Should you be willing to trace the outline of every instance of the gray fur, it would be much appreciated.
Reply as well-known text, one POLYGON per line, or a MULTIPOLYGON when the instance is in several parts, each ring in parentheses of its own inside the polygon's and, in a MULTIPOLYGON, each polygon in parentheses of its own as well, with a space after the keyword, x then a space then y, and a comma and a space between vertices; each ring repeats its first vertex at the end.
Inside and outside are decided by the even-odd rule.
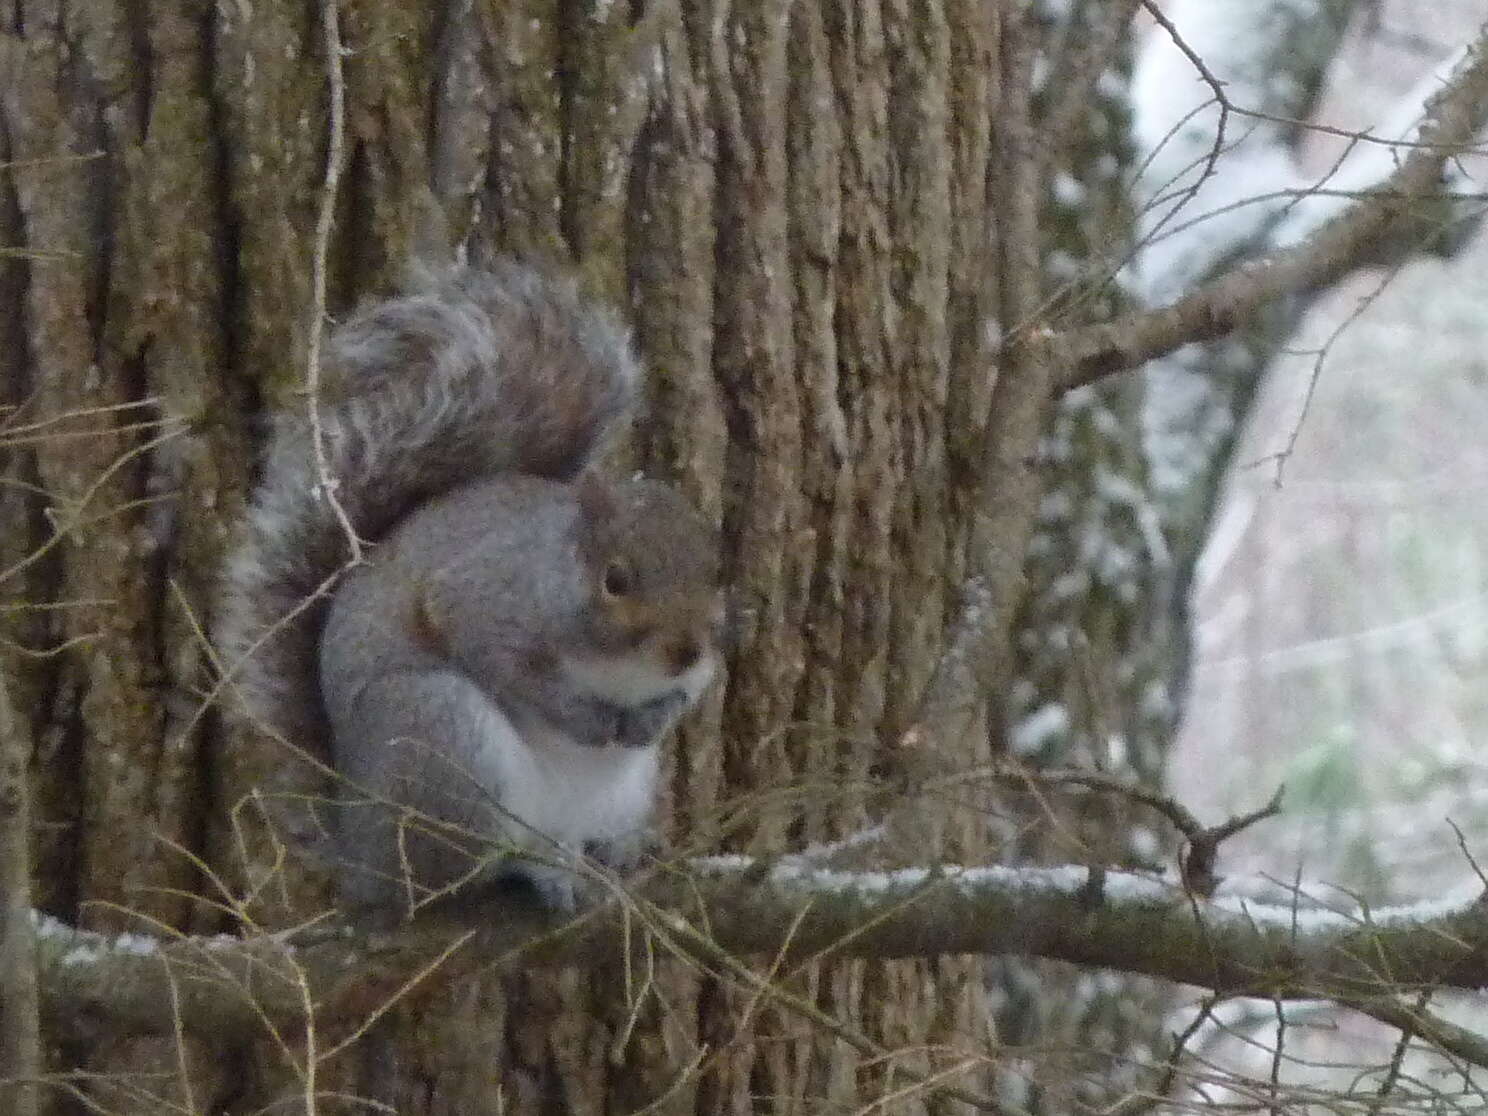
MULTIPOLYGON (((319 409, 329 473, 337 498, 360 538, 374 543, 428 499, 477 478, 512 472, 566 481, 577 474, 627 411, 638 374, 625 332, 612 318, 581 301, 571 282, 552 279, 511 261, 484 271, 457 267, 427 277, 417 289, 359 312, 334 333, 327 346, 319 409)), ((235 706, 250 722, 321 762, 330 763, 330 730, 321 694, 317 652, 332 589, 351 552, 330 502, 323 498, 306 415, 290 412, 276 420, 251 510, 233 550, 215 633, 235 706)), ((304 824, 291 836, 312 843, 314 833, 304 824)))

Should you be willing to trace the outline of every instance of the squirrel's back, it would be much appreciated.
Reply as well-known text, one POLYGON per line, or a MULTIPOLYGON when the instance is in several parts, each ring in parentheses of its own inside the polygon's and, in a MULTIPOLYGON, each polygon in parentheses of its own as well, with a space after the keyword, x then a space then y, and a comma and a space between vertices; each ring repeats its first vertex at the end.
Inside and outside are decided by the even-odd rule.
POLYGON ((612 318, 581 300, 571 282, 550 278, 511 261, 483 270, 459 267, 428 276, 406 293, 360 311, 332 334, 327 346, 316 413, 324 464, 319 466, 308 406, 277 418, 248 518, 233 554, 216 632, 229 692, 254 724, 324 760, 327 729, 318 686, 317 649, 330 589, 352 554, 337 508, 326 497, 327 484, 359 539, 374 542, 427 499, 477 477, 515 471, 560 480, 576 476, 627 409, 638 373, 625 332, 612 318))

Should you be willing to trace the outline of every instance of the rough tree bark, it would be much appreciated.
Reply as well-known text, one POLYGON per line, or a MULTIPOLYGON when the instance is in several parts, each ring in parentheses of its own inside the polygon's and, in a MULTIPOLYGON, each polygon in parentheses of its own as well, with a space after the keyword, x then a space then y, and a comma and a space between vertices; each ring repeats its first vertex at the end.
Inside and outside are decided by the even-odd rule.
MULTIPOLYGON (((460 243, 561 261, 630 313, 653 377, 637 463, 677 479, 724 525, 741 626, 727 693, 680 735, 668 773, 666 815, 675 840, 769 851, 851 833, 867 822, 867 792, 933 663, 960 569, 969 477, 954 470, 951 447, 978 443, 985 389, 987 93, 997 11, 983 4, 595 6, 572 1, 414 6, 367 0, 340 3, 347 134, 331 256, 331 311, 393 284, 405 259, 460 243), (805 802, 773 793, 795 784, 817 788, 805 802)), ((67 607, 22 613, 8 633, 40 656, 16 687, 35 739, 39 905, 94 928, 222 926, 214 882, 180 849, 201 853, 266 923, 313 909, 324 893, 282 864, 244 802, 277 755, 200 712, 210 681, 202 636, 226 533, 252 474, 256 410, 295 404, 306 339, 310 246, 324 169, 328 89, 319 4, 202 5, 13 4, 4 22, 3 153, 4 282, 22 308, 0 360, 14 421, 50 425, 8 454, 10 555, 44 550, 4 586, 9 599, 67 607)), ((673 964, 628 996, 578 970, 481 979, 404 1002, 380 1028, 378 1065, 350 1054, 323 1067, 317 1088, 378 1096, 406 1112, 564 1111, 629 1111, 659 1097, 664 1111, 743 1111, 755 1095, 849 1103, 879 1094, 896 1075, 747 990, 673 964)), ((965 1044, 985 1031, 979 965, 967 962, 846 963, 805 969, 787 982, 890 1048, 965 1044)), ((195 1103, 244 1111, 307 1088, 268 1040, 232 1056, 247 1075, 193 1067, 195 1103)), ((172 1044, 102 1043, 63 1055, 92 1070, 159 1068, 161 1097, 185 1097, 172 1044)), ((985 837, 963 822, 955 855, 990 860, 985 837)), ((110 1104, 151 1107, 116 1088, 110 1104)))

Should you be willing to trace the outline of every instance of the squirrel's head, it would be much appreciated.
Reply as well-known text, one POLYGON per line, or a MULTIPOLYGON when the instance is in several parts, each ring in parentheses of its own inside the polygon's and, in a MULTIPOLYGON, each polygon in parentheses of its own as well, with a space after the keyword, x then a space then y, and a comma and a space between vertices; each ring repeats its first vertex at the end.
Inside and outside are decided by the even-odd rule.
POLYGON ((648 479, 611 483, 588 471, 576 483, 579 518, 578 550, 587 581, 588 601, 577 644, 586 652, 566 664, 591 692, 623 705, 637 705, 679 689, 696 701, 715 673, 721 615, 717 532, 672 487, 648 479))

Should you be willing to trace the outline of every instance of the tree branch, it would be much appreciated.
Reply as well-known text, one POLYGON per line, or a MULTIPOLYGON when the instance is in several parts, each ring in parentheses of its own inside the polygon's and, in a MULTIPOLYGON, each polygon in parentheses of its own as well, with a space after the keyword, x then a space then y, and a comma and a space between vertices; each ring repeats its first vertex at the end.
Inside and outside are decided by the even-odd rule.
POLYGON ((1446 162, 1469 147, 1488 110, 1488 27, 1486 23, 1449 83, 1429 101, 1416 146, 1378 191, 1359 201, 1304 240, 1261 261, 1240 266, 1204 284, 1190 294, 1165 308, 1129 314, 1117 320, 1046 337, 1047 357, 1063 370, 1060 387, 1069 389, 1142 364, 1192 342, 1210 340, 1226 334, 1272 300, 1331 284, 1371 257, 1373 246, 1422 199, 1436 195, 1446 162))
POLYGON ((1361 1013, 1400 1030, 1403 1035, 1417 1036, 1444 1052, 1455 1056, 1475 1065, 1488 1067, 1488 1041, 1481 1036, 1437 1015, 1427 1012, 1423 1006, 1413 1006, 1401 1002, 1398 997, 1388 996, 1365 1001, 1341 1001, 1347 1006, 1361 1013))
MULTIPOLYGON (((1258 822, 1280 814, 1284 787, 1278 787, 1266 805, 1213 826, 1205 826, 1177 799, 1153 789, 1095 771, 1079 769, 1035 769, 1013 762, 1003 762, 992 771, 1001 778, 1048 786, 1078 786, 1094 791, 1118 795, 1142 804, 1162 814, 1184 838, 1187 846, 1181 862, 1183 883, 1190 891, 1205 897, 1212 895, 1220 880, 1215 868, 1220 844, 1258 822)), ((960 781, 978 778, 981 772, 973 770, 955 777, 960 781)))
POLYGON ((616 962, 624 945, 716 965, 715 951, 770 957, 777 966, 828 957, 906 958, 964 954, 1020 954, 1114 969, 1205 987, 1226 995, 1381 1004, 1386 996, 1428 986, 1476 988, 1488 983, 1488 910, 1481 899, 1424 908, 1305 910, 1230 897, 1202 899, 1169 882, 1128 872, 1077 867, 912 869, 893 873, 847 873, 723 856, 652 878, 643 893, 594 910, 565 925, 511 898, 478 911, 479 931, 429 919, 389 938, 370 939, 339 926, 302 934, 299 946, 282 937, 162 940, 133 934, 112 938, 44 922, 39 944, 45 1017, 64 1034, 105 1020, 124 1031, 160 1033, 180 1021, 187 1030, 227 1037, 305 1022, 306 1003, 315 1004, 316 1027, 363 1017, 436 970, 447 980, 474 969, 616 962))

